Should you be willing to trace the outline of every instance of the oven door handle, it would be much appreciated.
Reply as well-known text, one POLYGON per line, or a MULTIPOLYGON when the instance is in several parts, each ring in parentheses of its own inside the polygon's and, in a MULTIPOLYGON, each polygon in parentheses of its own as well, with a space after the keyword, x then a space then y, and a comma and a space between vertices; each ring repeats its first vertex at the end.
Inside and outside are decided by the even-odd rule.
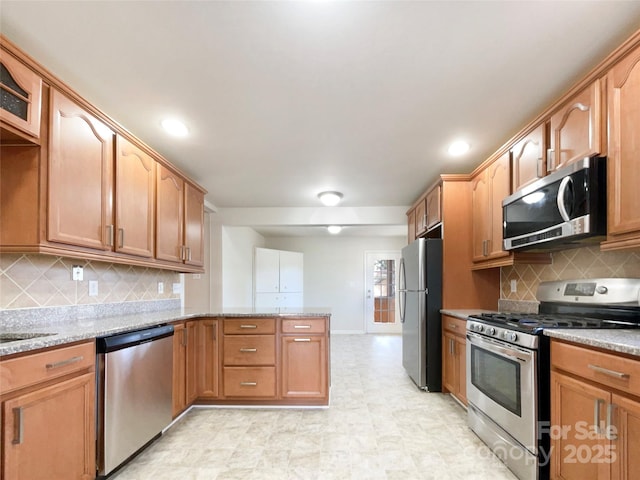
POLYGON ((510 348, 501 346, 496 343, 486 341, 474 334, 467 333, 467 340, 472 344, 507 358, 514 359, 524 362, 530 362, 533 358, 533 352, 529 353, 523 352, 510 348))

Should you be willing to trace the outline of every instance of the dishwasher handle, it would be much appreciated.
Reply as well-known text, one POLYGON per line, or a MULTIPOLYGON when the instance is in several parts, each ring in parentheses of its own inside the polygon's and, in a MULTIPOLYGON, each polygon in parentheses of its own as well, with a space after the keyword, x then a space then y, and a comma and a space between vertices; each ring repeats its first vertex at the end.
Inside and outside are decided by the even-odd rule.
POLYGON ((96 347, 97 353, 107 353, 119 350, 141 344, 157 340, 174 335, 174 329, 173 325, 162 325, 108 336, 98 337, 96 340, 96 347))

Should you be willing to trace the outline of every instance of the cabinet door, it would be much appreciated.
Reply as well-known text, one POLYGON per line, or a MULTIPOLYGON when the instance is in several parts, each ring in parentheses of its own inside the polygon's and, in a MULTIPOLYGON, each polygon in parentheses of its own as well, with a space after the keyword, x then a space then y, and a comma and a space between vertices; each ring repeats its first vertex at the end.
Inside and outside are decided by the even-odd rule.
POLYGON ((172 407, 172 416, 174 418, 184 410, 186 405, 186 333, 184 324, 174 324, 173 351, 173 384, 172 407))
POLYGON ((546 175, 546 166, 545 162, 546 154, 546 135, 545 126, 543 123, 528 134, 511 148, 513 163, 513 174, 512 191, 516 191, 520 189, 524 186, 546 175))
POLYGON ((184 201, 185 209, 185 222, 184 243, 186 248, 185 257, 185 263, 191 265, 200 266, 204 266, 204 193, 187 183, 185 183, 185 197, 184 201))
POLYGON ((42 79, 32 71, 8 53, 3 51, 0 63, 2 71, 1 83, 2 99, 0 106, 0 120, 28 134, 29 137, 38 138, 40 134, 42 90, 42 79))
POLYGON ((633 234, 637 247, 640 236, 640 170, 638 161, 640 148, 640 92, 640 47, 625 59, 616 65, 607 76, 608 94, 609 133, 608 184, 608 233, 610 238, 622 234, 633 234))
POLYGON ((325 335, 311 335, 303 337, 295 336, 285 336, 281 337, 282 356, 281 361, 281 396, 289 398, 323 398, 327 396, 328 389, 327 382, 327 344, 325 335))
POLYGON ((425 233, 427 228, 426 205, 426 199, 425 199, 420 201, 420 202, 416 207, 415 212, 416 232, 416 236, 420 236, 425 233))
POLYGON ((415 210, 411 210, 407 215, 407 222, 408 232, 407 230, 408 238, 408 243, 412 243, 416 238, 416 227, 415 220, 416 222, 415 210))
POLYGON ((218 320, 212 319, 204 319, 197 322, 197 333, 198 345, 197 354, 198 360, 197 365, 198 375, 197 373, 198 380, 197 387, 199 396, 207 398, 218 398, 219 353, 218 340, 218 320))
POLYGON ((465 404, 467 404, 466 389, 466 341, 464 337, 455 336, 455 348, 457 379, 457 398, 465 404))
POLYGON ((266 309, 279 308, 281 305, 281 294, 277 293, 271 293, 259 292, 255 294, 255 308, 260 309, 266 309))
POLYGON ((441 186, 437 184, 428 194, 426 200, 426 217, 427 219, 426 228, 429 229, 441 222, 442 218, 441 213, 441 186))
MULTIPOLYGON (((186 406, 191 405, 198 396, 198 332, 198 325, 200 321, 188 321, 185 325, 185 344, 186 348, 185 357, 185 392, 186 406)), ((213 355, 217 355, 217 346, 214 341, 217 337, 217 332, 212 325, 213 332, 206 331, 205 334, 209 334, 214 344, 212 349, 213 355)), ((212 381, 212 384, 215 383, 217 393, 217 371, 216 376, 212 381)), ((213 362, 217 367, 217 356, 213 362)))
POLYGON ((157 218, 156 231, 156 259, 182 263, 183 259, 183 233, 184 213, 183 209, 184 197, 184 182, 182 178, 164 166, 158 164, 156 214, 157 218))
POLYGON ((612 444, 612 451, 616 456, 616 460, 612 465, 612 478, 618 480, 630 480, 640 478, 640 444, 640 403, 629 398, 614 394, 612 397, 612 407, 615 411, 613 424, 615 428, 612 444))
POLYGON ((554 371, 551 375, 551 425, 555 428, 551 440, 551 474, 553 479, 572 480, 602 480, 610 478, 610 463, 601 460, 610 448, 609 443, 604 434, 596 432, 596 426, 605 427, 606 404, 611 397, 608 391, 554 371))
POLYGON ((490 187, 487 172, 485 169, 471 181, 472 198, 472 257, 474 261, 481 261, 485 259, 488 254, 488 248, 490 232, 491 231, 489 223, 490 215, 490 206, 489 202, 490 194, 490 187))
POLYGON ((548 170, 552 171, 567 165, 574 161, 601 153, 601 88, 600 81, 596 80, 593 84, 571 99, 558 111, 550 118, 550 146, 548 162, 549 166, 548 170))
POLYGON ((93 372, 52 385, 3 402, 3 416, 3 478, 7 480, 43 480, 54 479, 87 480, 95 478, 95 376, 93 372))
POLYGON ((116 229, 116 251, 144 257, 154 257, 155 212, 155 176, 156 168, 155 161, 140 149, 127 140, 121 137, 117 137, 115 205, 116 229))
POLYGON ((442 338, 443 374, 443 385, 448 392, 456 394, 458 389, 456 380, 457 374, 456 368, 455 347, 455 336, 447 332, 443 332, 442 338))
POLYGON ((488 173, 490 189, 490 228, 489 240, 487 249, 488 257, 494 258, 509 255, 509 253, 503 250, 503 221, 502 202, 510 193, 510 154, 508 152, 490 165, 488 173))
POLYGON ((279 279, 280 293, 299 292, 303 292, 303 254, 298 252, 280 251, 279 254, 279 279))
POLYGON ((48 199, 48 241, 57 242, 103 250, 112 249, 114 237, 113 218, 112 212, 113 156, 114 133, 105 125, 65 96, 51 88, 51 132, 49 158, 48 199))
POLYGON ((279 250, 256 248, 255 255, 255 292, 279 292, 279 250))

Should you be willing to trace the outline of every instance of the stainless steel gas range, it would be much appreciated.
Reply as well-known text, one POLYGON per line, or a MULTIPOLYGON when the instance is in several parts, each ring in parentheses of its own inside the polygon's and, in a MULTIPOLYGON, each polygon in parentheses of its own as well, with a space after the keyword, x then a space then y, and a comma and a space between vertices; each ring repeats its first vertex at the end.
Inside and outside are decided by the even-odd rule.
POLYGON ((549 337, 543 335, 544 330, 550 328, 579 328, 583 329, 640 328, 640 279, 608 279, 602 279, 543 282, 539 286, 536 296, 540 303, 539 314, 520 314, 502 313, 473 315, 467 321, 467 375, 468 421, 470 427, 521 480, 539 480, 549 478, 550 376, 549 337))

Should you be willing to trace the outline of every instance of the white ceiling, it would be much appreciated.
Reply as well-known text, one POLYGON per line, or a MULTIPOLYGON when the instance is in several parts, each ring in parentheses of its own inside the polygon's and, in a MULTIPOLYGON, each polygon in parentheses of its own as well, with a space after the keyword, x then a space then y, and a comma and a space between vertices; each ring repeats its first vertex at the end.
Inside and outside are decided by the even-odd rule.
POLYGON ((318 207, 317 192, 327 189, 342 191, 346 207, 410 205, 440 173, 469 172, 573 84, 640 26, 640 1, 423 1, 287 1, 125 1, 2 1, 0 8, 0 31, 85 97, 194 178, 209 191, 207 201, 218 207, 318 207), (158 124, 167 114, 183 118, 192 133, 187 139, 167 138, 158 124), (473 148, 464 158, 452 159, 446 153, 447 144, 460 136, 469 140, 473 148))

